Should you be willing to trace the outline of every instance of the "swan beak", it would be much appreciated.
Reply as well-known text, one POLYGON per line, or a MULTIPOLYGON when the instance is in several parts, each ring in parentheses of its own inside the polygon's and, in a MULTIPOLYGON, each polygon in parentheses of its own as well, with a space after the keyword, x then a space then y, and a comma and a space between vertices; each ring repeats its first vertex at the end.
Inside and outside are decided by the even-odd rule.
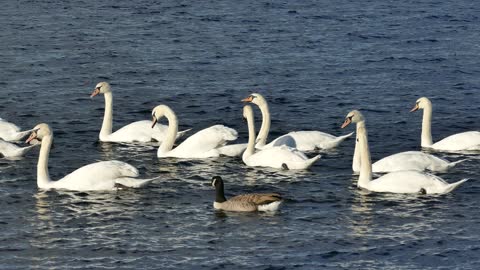
POLYGON ((419 108, 418 104, 416 104, 415 107, 413 107, 410 111, 410 112, 414 112, 418 110, 419 108))
POLYGON ((100 93, 100 88, 98 88, 94 89, 94 90, 90 96, 90 98, 92 98, 100 93))
POLYGON ((151 128, 155 128, 154 127, 156 124, 158 120, 157 121, 156 117, 153 117, 152 122, 152 124, 151 128))
POLYGON ((349 125, 351 123, 351 119, 350 118, 346 118, 344 122, 341 127, 342 129, 349 125))
POLYGON ((37 135, 36 132, 32 132, 30 136, 28 138, 25 143, 29 143, 34 139, 38 136, 37 135))
POLYGON ((252 102, 253 98, 254 97, 250 96, 246 98, 241 100, 243 102, 252 102))

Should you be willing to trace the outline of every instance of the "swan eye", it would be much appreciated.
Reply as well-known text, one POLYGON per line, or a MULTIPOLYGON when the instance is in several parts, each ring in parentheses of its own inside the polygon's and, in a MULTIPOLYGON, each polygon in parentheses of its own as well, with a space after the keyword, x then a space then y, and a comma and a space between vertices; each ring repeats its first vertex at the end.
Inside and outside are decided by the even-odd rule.
POLYGON ((257 97, 252 95, 250 97, 252 100, 257 97))
POLYGON ((101 86, 98 86, 94 89, 99 90, 100 90, 101 86))
POLYGON ((351 121, 353 120, 351 119, 355 116, 353 115, 352 115, 347 118, 351 121))

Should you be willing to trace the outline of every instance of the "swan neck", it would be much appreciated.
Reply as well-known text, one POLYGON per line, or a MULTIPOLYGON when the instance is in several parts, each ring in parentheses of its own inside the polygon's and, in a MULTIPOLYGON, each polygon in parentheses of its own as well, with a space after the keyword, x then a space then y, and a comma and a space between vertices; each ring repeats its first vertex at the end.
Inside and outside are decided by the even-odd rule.
POLYGON ((354 156, 353 154, 352 168, 353 172, 357 172, 357 174, 360 170, 361 163, 360 150, 360 146, 358 136, 358 128, 359 126, 357 124, 356 136, 355 143, 354 156))
POLYGON ((50 151, 53 140, 53 136, 52 135, 48 135, 43 138, 41 144, 40 152, 37 167, 37 186, 40 188, 49 188, 51 183, 51 180, 49 175, 48 164, 50 151))
POLYGON ((164 114, 164 115, 168 120, 168 125, 167 134, 165 139, 161 144, 160 148, 159 149, 159 153, 163 154, 168 152, 172 150, 174 144, 177 136, 178 130, 178 120, 176 114, 170 108, 166 108, 164 114))
POLYGON ((432 145, 433 144, 431 132, 432 107, 431 104, 428 104, 424 107, 422 123, 421 144, 422 147, 428 147, 432 145))
POLYGON ((104 94, 105 102, 105 108, 103 121, 102 126, 99 137, 100 137, 100 140, 112 134, 113 110, 113 97, 112 92, 108 92, 104 94))
POLYGON ((259 107, 261 111, 262 115, 262 122, 261 127, 256 140, 257 142, 257 146, 262 147, 266 145, 266 142, 268 137, 271 124, 270 114, 268 105, 265 101, 265 103, 262 103, 259 107))
POLYGON ((247 116, 248 129, 249 135, 248 143, 247 147, 242 156, 242 158, 245 162, 245 159, 254 154, 255 148, 255 129, 253 115, 251 114, 247 116))
POLYGON ((368 136, 366 127, 364 121, 357 123, 357 138, 359 146, 360 156, 361 160, 360 161, 360 172, 357 186, 368 189, 368 185, 372 179, 372 168, 371 159, 368 142, 368 136))

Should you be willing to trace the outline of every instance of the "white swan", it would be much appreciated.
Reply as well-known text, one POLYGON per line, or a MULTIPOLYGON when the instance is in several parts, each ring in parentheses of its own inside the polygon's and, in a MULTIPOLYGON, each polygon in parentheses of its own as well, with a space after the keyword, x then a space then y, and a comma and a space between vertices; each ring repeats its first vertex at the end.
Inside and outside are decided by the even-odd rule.
POLYGON ((364 117, 359 111, 355 110, 348 114, 344 123, 352 122, 357 124, 357 139, 359 144, 360 162, 360 173, 357 185, 361 188, 376 192, 405 193, 441 194, 448 193, 469 179, 464 179, 454 183, 450 184, 446 182, 441 178, 434 175, 415 171, 402 171, 392 172, 376 179, 372 179, 372 167, 368 142, 368 137, 364 117))
POLYGON ((419 109, 423 109, 422 131, 421 136, 421 146, 427 148, 431 148, 436 150, 451 151, 457 151, 480 150, 480 131, 469 131, 452 135, 443 139, 443 140, 433 143, 432 139, 431 130, 432 108, 432 104, 430 100, 426 97, 422 97, 417 100, 415 105, 411 112, 417 111, 419 109))
MULTIPOLYGON (((148 120, 137 121, 129 124, 112 133, 113 117, 113 99, 110 84, 106 82, 99 82, 96 86, 90 97, 92 98, 99 94, 104 94, 105 102, 105 108, 104 117, 101 130, 99 136, 100 141, 105 142, 150 142, 154 140, 162 142, 166 135, 167 129, 166 125, 158 125, 154 128, 151 128, 151 122, 148 120)), ((177 134, 180 138, 186 131, 182 131, 177 134)))
MULTIPOLYGON (((372 171, 377 173, 399 171, 408 170, 423 171, 427 170, 432 171, 445 171, 466 160, 465 159, 454 162, 450 162, 432 155, 418 151, 405 151, 407 152, 402 152, 388 156, 379 160, 372 165, 372 171)), ((353 158, 352 167, 354 173, 358 173, 360 170, 360 164, 359 143, 357 139, 355 146, 355 150, 353 158)), ((344 128, 351 123, 351 119, 347 118, 341 128, 344 128)), ((360 127, 357 123, 357 134, 360 127)))
POLYGON ((14 158, 18 158, 23 156, 37 145, 33 145, 25 147, 20 147, 12 143, 4 141, 5 140, 0 139, 0 152, 5 158, 9 159, 14 158))
POLYGON ((23 131, 19 131, 22 130, 16 125, 12 123, 6 121, 0 118, 0 139, 2 139, 6 141, 19 141, 32 132, 32 130, 23 131))
POLYGON ((178 127, 178 121, 176 116, 172 109, 165 105, 159 105, 153 109, 152 113, 153 121, 152 127, 154 127, 161 118, 165 116, 168 120, 168 128, 166 137, 159 148, 157 154, 158 157, 196 158, 202 158, 217 157, 221 154, 218 148, 224 146, 227 141, 231 141, 237 139, 237 133, 234 129, 221 125, 215 125, 204 129, 194 134, 186 139, 174 149, 173 146, 177 135, 178 127))
POLYGON ((126 163, 119 161, 103 161, 94 163, 81 167, 58 181, 52 181, 49 176, 48 165, 49 155, 53 139, 53 132, 47 124, 39 124, 32 130, 34 130, 26 142, 29 142, 34 139, 41 141, 41 145, 37 168, 37 184, 40 189, 61 189, 81 191, 98 190, 111 190, 117 188, 127 187, 136 188, 144 186, 155 179, 137 179, 139 174, 136 168, 126 163))
POLYGON ((241 101, 246 102, 250 102, 257 105, 260 109, 262 113, 262 123, 256 142, 256 147, 260 149, 274 146, 285 145, 296 148, 301 151, 312 151, 316 149, 330 149, 337 146, 348 137, 352 136, 353 133, 337 137, 320 131, 294 131, 279 137, 268 144, 266 143, 270 128, 271 122, 269 109, 266 99, 260 94, 254 93, 241 101))
POLYGON ((244 152, 242 158, 246 165, 254 167, 258 166, 262 167, 266 167, 290 169, 306 169, 313 165, 314 162, 322 156, 318 155, 310 159, 303 153, 296 149, 284 145, 273 147, 269 147, 255 152, 255 132, 253 111, 250 105, 245 105, 243 111, 243 116, 247 119, 248 125, 249 137, 247 149, 244 152))

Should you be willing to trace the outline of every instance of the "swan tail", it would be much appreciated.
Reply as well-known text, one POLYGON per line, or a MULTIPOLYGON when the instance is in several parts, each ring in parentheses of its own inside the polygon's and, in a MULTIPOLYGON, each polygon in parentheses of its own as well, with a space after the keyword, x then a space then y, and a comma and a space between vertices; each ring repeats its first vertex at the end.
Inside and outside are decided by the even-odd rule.
POLYGON ((192 130, 190 129, 185 129, 187 130, 179 131, 177 134, 177 139, 182 137, 187 133, 192 130))
POLYGON ((218 151, 220 155, 222 155, 232 157, 241 156, 245 150, 247 146, 247 144, 231 144, 233 145, 228 145, 217 148, 218 151))
POLYGON ((39 145, 40 144, 36 144, 22 148, 21 149, 21 155, 23 155, 30 151, 31 150, 35 147, 39 145))
POLYGON ((124 186, 130 188, 138 188, 143 187, 147 185, 153 181, 159 178, 160 177, 155 177, 157 178, 146 179, 126 178, 119 178, 115 180, 115 184, 119 186, 124 186))
POLYGON ((452 191, 465 182, 469 180, 470 179, 466 178, 464 179, 463 179, 454 183, 448 184, 446 190, 442 193, 448 193, 452 191))
POLYGON ((321 158, 321 155, 318 155, 312 158, 307 160, 307 166, 304 168, 306 169, 312 166, 317 160, 321 158))
POLYGON ((345 135, 339 136, 335 139, 335 141, 337 145, 343 141, 350 137, 355 133, 353 132, 350 133, 345 135))
POLYGON ((22 131, 17 133, 16 136, 17 138, 15 139, 20 140, 22 139, 34 131, 36 129, 29 129, 31 130, 22 131))
POLYGON ((447 165, 447 169, 448 169, 452 168, 458 164, 468 160, 469 159, 461 159, 463 160, 454 161, 456 162, 451 162, 447 165))

